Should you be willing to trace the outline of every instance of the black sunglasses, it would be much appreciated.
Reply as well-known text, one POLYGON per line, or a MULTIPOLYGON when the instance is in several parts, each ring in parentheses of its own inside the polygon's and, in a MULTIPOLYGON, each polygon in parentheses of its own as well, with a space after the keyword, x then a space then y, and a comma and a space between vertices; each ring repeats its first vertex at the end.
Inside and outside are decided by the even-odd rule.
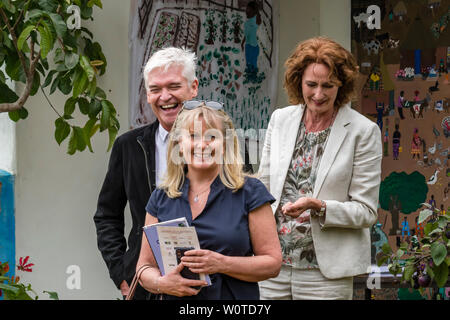
POLYGON ((183 108, 187 110, 191 110, 195 109, 204 105, 214 110, 223 110, 223 104, 219 102, 213 101, 199 100, 201 101, 194 100, 191 100, 183 102, 183 108))

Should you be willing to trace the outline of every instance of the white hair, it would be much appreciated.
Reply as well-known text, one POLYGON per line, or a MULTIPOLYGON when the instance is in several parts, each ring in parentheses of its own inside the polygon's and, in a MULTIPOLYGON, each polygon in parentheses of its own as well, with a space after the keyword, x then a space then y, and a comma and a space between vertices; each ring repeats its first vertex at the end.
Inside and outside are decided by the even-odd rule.
POLYGON ((144 68, 143 75, 145 83, 146 90, 148 90, 148 74, 156 68, 162 68, 165 72, 170 67, 175 65, 183 67, 182 75, 187 79, 189 86, 195 80, 197 79, 196 74, 196 54, 188 49, 184 48, 169 47, 156 51, 150 58, 144 68))

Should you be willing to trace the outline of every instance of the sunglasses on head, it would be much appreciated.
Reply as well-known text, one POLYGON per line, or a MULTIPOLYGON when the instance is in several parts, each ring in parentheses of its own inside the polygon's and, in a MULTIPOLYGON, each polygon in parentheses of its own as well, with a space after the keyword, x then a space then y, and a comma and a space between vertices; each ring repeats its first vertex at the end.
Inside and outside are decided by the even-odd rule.
POLYGON ((183 108, 187 110, 192 110, 202 106, 206 106, 214 110, 223 110, 223 104, 219 102, 213 101, 199 100, 201 101, 194 100, 191 100, 183 102, 183 108))

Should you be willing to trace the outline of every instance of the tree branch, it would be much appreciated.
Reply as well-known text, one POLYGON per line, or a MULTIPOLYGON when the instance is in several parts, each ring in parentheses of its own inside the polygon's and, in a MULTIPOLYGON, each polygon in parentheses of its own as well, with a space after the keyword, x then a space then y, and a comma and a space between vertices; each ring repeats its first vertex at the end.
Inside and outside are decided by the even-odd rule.
POLYGON ((18 49, 17 42, 18 40, 14 30, 9 23, 9 19, 1 7, 0 9, 0 14, 7 27, 9 32, 11 35, 14 46, 15 47, 26 76, 26 80, 25 87, 22 93, 19 97, 17 101, 13 103, 4 103, 0 104, 0 113, 4 112, 8 112, 17 110, 23 107, 29 96, 31 92, 32 87, 34 78, 36 65, 40 58, 41 54, 41 50, 34 56, 34 46, 35 44, 33 40, 31 40, 31 47, 30 64, 29 69, 27 65, 25 57, 22 51, 18 49))

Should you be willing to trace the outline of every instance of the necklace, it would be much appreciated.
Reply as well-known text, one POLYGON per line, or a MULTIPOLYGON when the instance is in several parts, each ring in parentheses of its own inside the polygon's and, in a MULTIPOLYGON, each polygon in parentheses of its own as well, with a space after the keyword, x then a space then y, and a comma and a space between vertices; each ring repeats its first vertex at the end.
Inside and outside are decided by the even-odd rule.
MULTIPOLYGON (((209 190, 210 188, 210 184, 208 184, 207 188, 206 188, 202 191, 198 193, 195 195, 193 200, 197 203, 199 200, 199 196, 203 194, 209 190)), ((190 192, 194 193, 192 189, 191 188, 190 192)))

